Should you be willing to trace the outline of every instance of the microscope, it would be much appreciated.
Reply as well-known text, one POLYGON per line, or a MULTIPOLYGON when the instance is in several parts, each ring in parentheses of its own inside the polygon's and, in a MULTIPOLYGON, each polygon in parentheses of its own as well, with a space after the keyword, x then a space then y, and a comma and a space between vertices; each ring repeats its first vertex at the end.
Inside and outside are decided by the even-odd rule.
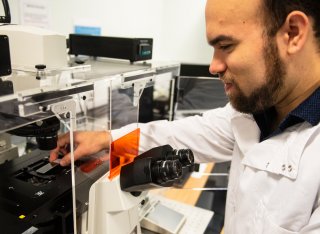
MULTIPOLYGON (((73 87, 63 90, 46 91, 45 87, 41 90, 39 86, 46 80, 41 77, 37 78, 38 70, 43 68, 34 65, 44 64, 48 67, 60 68, 67 66, 66 39, 62 37, 39 30, 32 31, 20 25, 10 25, 10 12, 7 0, 1 0, 5 15, 0 15, 0 117, 0 224, 2 233, 73 233, 73 228, 71 167, 62 167, 57 163, 49 163, 49 150, 56 148, 58 133, 61 129, 61 122, 53 113, 43 107, 39 110, 40 104, 58 102, 64 98, 70 100, 72 94, 77 93, 77 88, 86 91, 86 87, 73 87), (21 67, 27 69, 22 71, 21 67), (27 107, 30 112, 26 112, 27 107)), ((77 198, 77 212, 82 213, 87 209, 88 191, 91 185, 106 172, 107 163, 103 163, 95 170, 87 170, 87 166, 91 159, 88 158, 75 162, 76 187, 78 192, 86 195, 77 198)))
POLYGON ((194 157, 192 151, 188 149, 175 150, 169 145, 162 146, 153 148, 136 157, 133 162, 123 166, 119 175, 112 179, 108 179, 108 175, 101 178, 91 186, 89 196, 88 227, 88 234, 101 233, 107 234, 115 233, 119 234, 132 233, 141 233, 141 227, 160 233, 177 233, 182 226, 185 220, 184 216, 156 202, 151 202, 148 198, 147 191, 152 189, 164 187, 170 187, 183 176, 183 168, 188 168, 191 172, 194 168, 194 157), (170 222, 164 219, 169 216, 170 222), (160 213, 155 212, 160 211, 160 213))
MULTIPOLYGON (((122 166, 120 174, 109 180, 109 161, 102 161, 93 157, 83 158, 74 162, 74 166, 61 167, 57 162, 51 164, 48 160, 48 151, 56 147, 57 137, 63 121, 71 123, 71 119, 66 116, 61 120, 56 112, 50 112, 50 106, 71 100, 76 96, 80 100, 83 94, 92 93, 95 87, 92 81, 78 79, 69 73, 62 78, 55 74, 72 68, 67 65, 66 37, 18 25, 10 25, 10 12, 7 0, 2 0, 6 15, 0 18, 0 40, 0 149, 0 224, 4 233, 69 233, 102 234, 140 233, 143 227, 159 232, 177 233, 185 220, 183 216, 149 199, 148 190, 171 186, 183 176, 184 169, 193 170, 193 153, 189 150, 175 150, 169 145, 157 147, 137 156, 132 162, 122 166), (12 135, 36 140, 31 150, 21 154, 11 142, 12 135), (171 227, 155 222, 154 212, 160 209, 173 215, 161 215, 161 217, 177 217, 175 224, 171 227), (50 72, 55 79, 51 81, 48 76, 50 72), (73 225, 82 219, 81 226, 73 225), (76 178, 73 182, 70 178, 76 178)), ((120 87, 130 86, 139 91, 145 80, 154 79, 153 75, 161 70, 144 71, 140 67, 136 74, 128 73, 120 87), (140 86, 135 84, 140 79, 144 79, 140 86)), ((104 83, 119 85, 118 74, 112 81, 103 80, 104 83)), ((87 67, 78 66, 79 73, 87 67)), ((108 116, 110 123, 112 118, 108 116)))
MULTIPOLYGON (((105 233, 141 233, 141 228, 147 228, 158 232, 169 231, 174 234, 181 228, 185 220, 184 216, 158 203, 151 201, 147 195, 147 191, 152 189, 171 186, 183 176, 183 169, 193 170, 193 153, 189 150, 174 150, 170 145, 164 145, 150 150, 136 157, 133 162, 123 166, 120 174, 111 180, 106 173, 109 166, 107 161, 101 163, 93 170, 88 170, 91 166, 91 159, 84 158, 75 162, 76 186, 76 206, 77 217, 86 219, 87 226, 78 227, 78 233, 105 233), (170 218, 177 217, 174 227, 167 227, 166 222, 156 224, 153 213, 161 208, 162 212, 171 213, 170 218)), ((49 163, 48 158, 48 151, 55 148, 61 123, 56 116, 48 115, 34 120, 30 117, 16 116, 1 112, 0 117, 2 123, 27 119, 28 124, 13 128, 2 134, 36 139, 36 149, 18 158, 18 149, 13 153, 14 157, 4 159, 0 167, 0 223, 4 230, 14 233, 22 233, 27 230, 47 233, 74 233, 74 222, 72 198, 71 167, 62 167, 57 163, 49 163)), ((9 42, 3 35, 4 41, 1 45, 1 51, 7 51, 0 56, 7 55, 6 59, 1 59, 1 75, 5 76, 11 74, 9 42)), ((12 83, 6 83, 11 89, 4 89, 10 93, 1 97, 10 96, 13 91, 12 83)), ((8 150, 3 154, 8 156, 8 150)), ((12 145, 8 141, 6 145, 12 145)))

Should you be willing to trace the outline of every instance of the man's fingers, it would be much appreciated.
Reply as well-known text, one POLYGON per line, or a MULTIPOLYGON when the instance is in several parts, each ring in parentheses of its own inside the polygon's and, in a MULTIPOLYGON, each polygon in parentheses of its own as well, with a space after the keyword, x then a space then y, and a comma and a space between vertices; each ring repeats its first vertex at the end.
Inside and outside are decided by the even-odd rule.
MULTIPOLYGON (((71 162, 71 153, 68 153, 61 159, 60 164, 62 166, 66 166, 70 164, 71 162)), ((82 157, 84 155, 81 155, 79 150, 77 149, 75 150, 74 151, 74 161, 75 161, 82 157)))
POLYGON ((57 146, 60 148, 65 148, 65 146, 70 144, 70 137, 69 133, 68 133, 58 136, 57 146))
POLYGON ((70 144, 70 140, 69 133, 68 133, 58 136, 57 147, 54 149, 50 151, 50 155, 49 160, 51 162, 55 160, 59 157, 59 152, 62 152, 64 154, 68 153, 66 149, 66 146, 70 144))
POLYGON ((57 159, 58 157, 59 152, 59 148, 58 147, 50 151, 49 161, 51 162, 57 159))
POLYGON ((62 166, 66 166, 70 164, 71 160, 71 154, 69 153, 65 155, 60 161, 60 165, 62 166))

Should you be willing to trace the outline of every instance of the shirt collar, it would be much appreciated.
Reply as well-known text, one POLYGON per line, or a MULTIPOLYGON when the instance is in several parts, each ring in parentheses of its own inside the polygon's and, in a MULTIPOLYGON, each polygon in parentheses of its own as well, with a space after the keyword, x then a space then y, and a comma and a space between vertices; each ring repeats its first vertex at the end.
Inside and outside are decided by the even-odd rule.
POLYGON ((313 94, 303 102, 295 109, 288 115, 296 116, 296 117, 308 122, 313 126, 317 125, 320 121, 320 87, 315 90, 313 94))
POLYGON ((287 115, 287 116, 281 123, 277 129, 273 132, 270 131, 270 128, 272 121, 275 117, 276 113, 274 107, 271 108, 262 113, 258 114, 254 114, 253 116, 261 132, 260 141, 262 141, 272 136, 282 133, 286 129, 298 123, 306 121, 313 126, 317 125, 320 121, 320 88, 318 87, 312 94, 297 107, 287 115))

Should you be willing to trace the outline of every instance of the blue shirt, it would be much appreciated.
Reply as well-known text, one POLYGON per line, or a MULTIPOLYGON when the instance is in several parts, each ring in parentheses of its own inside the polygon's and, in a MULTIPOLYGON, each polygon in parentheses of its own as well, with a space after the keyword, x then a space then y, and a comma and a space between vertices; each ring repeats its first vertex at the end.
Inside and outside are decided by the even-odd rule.
POLYGON ((296 124, 301 123, 305 121, 309 122, 313 126, 318 124, 320 120, 320 88, 318 87, 314 92, 297 107, 287 115, 287 117, 283 120, 275 131, 271 132, 271 125, 272 121, 276 116, 276 112, 274 107, 271 108, 262 113, 253 115, 254 118, 261 132, 260 141, 266 140, 266 139, 281 133, 286 129, 296 124))

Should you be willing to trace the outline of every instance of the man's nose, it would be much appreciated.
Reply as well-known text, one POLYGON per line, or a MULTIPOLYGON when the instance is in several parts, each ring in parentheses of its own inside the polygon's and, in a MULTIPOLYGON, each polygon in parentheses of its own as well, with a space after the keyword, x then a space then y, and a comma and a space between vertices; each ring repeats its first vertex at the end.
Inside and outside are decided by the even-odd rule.
POLYGON ((210 73, 214 75, 218 74, 222 74, 226 71, 227 67, 226 63, 221 59, 220 58, 216 58, 214 55, 210 65, 209 70, 210 73))

